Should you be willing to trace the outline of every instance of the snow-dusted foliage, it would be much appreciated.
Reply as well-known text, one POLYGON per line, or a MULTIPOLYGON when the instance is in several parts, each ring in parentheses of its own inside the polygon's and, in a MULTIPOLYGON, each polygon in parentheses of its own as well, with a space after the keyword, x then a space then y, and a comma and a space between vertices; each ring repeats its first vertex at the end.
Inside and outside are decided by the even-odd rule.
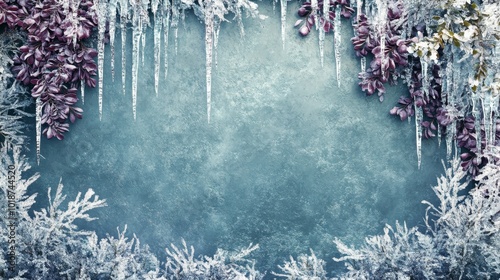
POLYGON ((327 274, 324 267, 325 265, 325 261, 317 258, 313 251, 311 249, 311 255, 300 255, 296 261, 293 257, 290 257, 290 261, 286 261, 283 266, 278 266, 282 273, 273 273, 275 276, 279 276, 288 279, 297 279, 320 280, 327 279, 327 274))
POLYGON ((22 175, 31 168, 17 146, 12 149, 6 145, 1 145, 0 155, 0 209, 3 213, 0 217, 0 277, 20 279, 190 279, 260 279, 264 276, 254 269, 254 261, 247 259, 248 255, 259 247, 251 245, 236 252, 230 252, 219 249, 214 256, 206 256, 194 257, 194 249, 182 241, 183 247, 179 248, 174 245, 166 249, 168 256, 164 262, 160 262, 156 256, 150 252, 148 246, 143 246, 135 235, 130 239, 126 237, 126 228, 122 231, 118 230, 117 237, 109 236, 99 239, 95 232, 79 228, 76 223, 88 222, 95 219, 88 212, 107 205, 105 200, 99 198, 91 188, 83 194, 79 192, 74 200, 65 203, 66 197, 63 193, 63 186, 60 182, 54 195, 48 188, 48 207, 40 210, 33 210, 37 193, 29 195, 28 187, 32 186, 39 177, 38 172, 25 180, 22 175))
POLYGON ((16 44, 23 40, 19 33, 12 31, 7 31, 0 38, 0 141, 8 145, 23 145, 26 141, 26 137, 22 131, 27 127, 22 120, 23 116, 31 116, 24 110, 31 102, 28 98, 29 96, 25 88, 21 86, 10 72, 10 68, 13 62, 11 58, 12 53, 18 50, 16 44))
POLYGON ((433 189, 439 200, 439 205, 434 205, 426 201, 422 201, 429 206, 425 216, 425 228, 420 230, 415 227, 410 229, 397 223, 395 229, 388 225, 384 228, 384 234, 367 238, 365 244, 359 249, 351 248, 337 239, 335 243, 338 249, 344 256, 334 259, 338 261, 346 261, 348 272, 340 278, 353 279, 491 279, 499 276, 500 270, 500 187, 499 183, 500 173, 500 166, 493 163, 487 165, 483 174, 477 177, 479 180, 476 186, 467 195, 466 190, 469 182, 465 180, 466 172, 461 169, 459 161, 454 159, 444 175, 438 178, 438 184, 433 189))
POLYGON ((195 258, 194 253, 194 249, 191 245, 189 248, 184 240, 182 240, 183 247, 179 248, 171 243, 171 249, 166 248, 167 257, 166 270, 167 274, 174 279, 236 279, 247 280, 262 279, 263 275, 254 269, 254 261, 247 260, 246 257, 253 251, 258 249, 258 245, 251 245, 237 252, 228 252, 219 248, 213 257, 203 256, 195 258))

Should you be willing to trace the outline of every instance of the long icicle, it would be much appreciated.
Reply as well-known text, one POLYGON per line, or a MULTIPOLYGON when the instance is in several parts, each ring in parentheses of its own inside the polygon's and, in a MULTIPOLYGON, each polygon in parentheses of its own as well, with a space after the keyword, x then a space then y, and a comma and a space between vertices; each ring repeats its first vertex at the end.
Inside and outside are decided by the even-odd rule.
POLYGON ((111 61, 110 63, 111 67, 111 71, 112 81, 114 81, 115 71, 115 38, 116 24, 117 4, 117 0, 110 0, 109 3, 109 20, 108 18, 109 26, 109 35, 110 41, 111 57, 111 61))
POLYGON ((476 155, 477 153, 478 158, 480 158, 482 152, 481 141, 482 143, 481 132, 481 119, 482 121, 480 108, 481 106, 481 99, 478 93, 472 92, 472 114, 474 118, 475 131, 476 139, 476 146, 477 150, 476 155))
POLYGON ((415 117, 416 137, 416 147, 417 151, 418 169, 420 169, 421 163, 421 153, 422 145, 421 147, 422 132, 421 121, 422 123, 423 115, 422 108, 417 106, 416 97, 415 98, 414 105, 415 113, 415 117))
POLYGON ((142 30, 143 25, 142 24, 141 8, 140 4, 136 4, 133 8, 133 29, 132 33, 133 39, 132 62, 132 94, 133 103, 132 105, 133 109, 133 113, 134 121, 136 118, 137 93, 138 74, 138 70, 140 61, 140 49, 142 30))
POLYGON ((319 27, 318 6, 318 0, 311 0, 311 9, 312 9, 311 13, 313 14, 314 22, 317 31, 319 27))
POLYGON ((386 45, 386 34, 387 12, 387 0, 376 0, 377 10, 377 20, 375 21, 377 25, 377 36, 380 41, 380 55, 382 74, 384 79, 387 79, 386 75, 387 71, 384 70, 386 66, 386 57, 385 53, 386 45))
POLYGON ((126 90, 126 52, 125 50, 127 34, 127 25, 128 5, 128 1, 126 0, 120 0, 120 20, 121 44, 121 48, 122 58, 121 56, 122 64, 121 68, 122 84, 122 91, 125 96, 126 90))
POLYGON ((177 55, 178 49, 178 29, 180 13, 178 6, 176 4, 176 0, 172 0, 172 4, 173 3, 171 7, 172 16, 171 27, 173 28, 174 36, 174 50, 176 55, 177 55))
POLYGON ((341 57, 340 53, 341 43, 341 5, 337 3, 335 11, 334 28, 334 45, 335 49, 334 51, 335 55, 336 69, 336 77, 338 86, 340 87, 341 65, 341 57))
POLYGON ((162 12, 160 6, 159 0, 151 0, 151 6, 154 17, 154 60, 155 64, 154 69, 154 79, 155 91, 157 97, 158 95, 159 82, 160 66, 161 44, 162 12))
MULTIPOLYGON (((359 24, 361 15, 364 12, 362 11, 363 5, 363 0, 356 0, 356 6, 357 10, 356 19, 356 23, 359 24)), ((366 57, 364 56, 362 57, 361 58, 361 73, 364 73, 366 70, 366 57)))
POLYGON ((324 62, 324 50, 325 34, 325 30, 324 28, 329 20, 329 18, 330 0, 324 0, 323 3, 323 11, 322 9, 323 16, 322 21, 323 19, 323 24, 321 25, 318 21, 317 25, 319 26, 319 45, 320 57, 321 65, 323 68, 324 62))
POLYGON ((206 80, 207 102, 207 117, 208 123, 210 123, 211 107, 211 83, 212 61, 213 42, 214 22, 214 18, 213 7, 211 6, 211 2, 208 3, 208 8, 205 8, 205 36, 206 58, 206 80))
MULTIPOLYGON (((216 24, 214 25, 213 42, 213 46, 214 50, 213 51, 215 67, 217 69, 218 64, 218 60, 217 51, 219 34, 220 28, 220 24, 216 24)), ((241 30, 243 30, 242 28, 241 30)))
POLYGON ((81 82, 81 94, 82 104, 84 104, 85 90, 85 82, 83 79, 81 82))
POLYGON ((41 127, 42 107, 42 102, 40 96, 36 98, 36 151, 37 163, 39 166, 40 162, 41 142, 41 127))
POLYGON ((99 91, 98 89, 99 94, 98 98, 99 108, 99 119, 102 120, 103 86, 103 80, 104 74, 103 70, 104 66, 104 42, 107 11, 107 6, 105 0, 99 0, 98 3, 98 45, 98 83, 99 91))
POLYGON ((285 45, 286 29, 286 20, 287 4, 287 0, 280 0, 281 6, 281 35, 283 47, 283 49, 285 49, 285 45))
POLYGON ((143 33, 144 29, 145 28, 141 27, 141 48, 140 52, 142 55, 142 60, 141 58, 142 64, 143 68, 145 64, 145 56, 146 38, 146 34, 144 31, 143 33))
POLYGON ((170 6, 170 1, 168 0, 164 0, 163 3, 163 15, 164 13, 163 20, 164 41, 164 49, 163 53, 164 57, 164 76, 165 80, 167 79, 168 69, 168 44, 170 24, 170 13, 171 15, 170 6))

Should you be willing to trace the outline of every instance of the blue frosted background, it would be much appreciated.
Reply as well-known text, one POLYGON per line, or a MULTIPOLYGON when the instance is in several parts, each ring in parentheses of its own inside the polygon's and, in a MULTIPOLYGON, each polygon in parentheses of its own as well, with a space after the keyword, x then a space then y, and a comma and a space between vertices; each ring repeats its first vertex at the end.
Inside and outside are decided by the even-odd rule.
MULTIPOLYGON (((366 97, 357 86, 359 67, 350 43, 352 32, 349 21, 343 21, 342 72, 341 88, 336 85, 332 34, 326 36, 324 68, 320 64, 317 33, 302 39, 293 27, 296 17, 297 2, 289 5, 286 49, 282 50, 279 13, 268 3, 260 3, 261 13, 270 16, 265 20, 249 19, 245 21, 246 36, 240 37, 237 24, 223 24, 220 33, 217 68, 213 73, 212 120, 208 125, 206 115, 204 26, 189 12, 186 16, 186 24, 180 26, 177 56, 170 37, 169 68, 167 81, 161 79, 159 97, 154 95, 154 72, 152 31, 148 29, 145 65, 140 67, 137 113, 137 120, 133 121, 130 70, 128 74, 127 95, 121 93, 119 32, 117 40, 115 82, 111 80, 108 48, 106 53, 103 120, 99 122, 97 90, 87 89, 84 108, 84 118, 72 126, 64 141, 42 140, 42 164, 33 170, 43 173, 37 184, 40 205, 45 205, 47 186, 55 187, 61 176, 69 199, 91 186, 110 206, 91 213, 100 219, 85 225, 105 236, 105 231, 115 235, 117 226, 128 225, 128 233, 134 233, 163 258, 164 247, 183 238, 201 254, 213 254, 218 246, 229 250, 257 242, 262 247, 254 254, 259 270, 276 270, 276 265, 290 256, 308 252, 309 248, 329 262, 329 269, 339 268, 330 259, 336 252, 332 241, 335 236, 350 244, 360 244, 366 235, 381 233, 383 224, 406 220, 410 227, 421 223, 425 207, 420 200, 435 201, 431 188, 440 172, 444 147, 438 148, 437 141, 423 141, 423 167, 417 171, 414 123, 402 122, 387 113, 405 91, 405 86, 392 87, 381 104, 376 97, 366 97)), ((33 136, 30 156, 35 167, 35 152, 33 136)), ((131 60, 131 42, 127 42, 128 65, 131 60)))

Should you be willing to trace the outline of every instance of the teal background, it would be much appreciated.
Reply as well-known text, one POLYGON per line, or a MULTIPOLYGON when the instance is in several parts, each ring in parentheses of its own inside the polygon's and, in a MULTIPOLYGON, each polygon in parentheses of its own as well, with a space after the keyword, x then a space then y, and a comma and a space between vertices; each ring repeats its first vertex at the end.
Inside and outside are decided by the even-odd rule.
POLYGON ((172 29, 170 40, 168 78, 163 80, 163 56, 159 97, 154 94, 153 29, 147 30, 146 60, 139 70, 137 120, 133 120, 131 88, 131 41, 127 41, 127 94, 122 95, 120 32, 117 36, 115 81, 111 79, 109 45, 106 50, 103 117, 99 122, 97 89, 86 89, 83 119, 72 125, 64 141, 42 139, 42 163, 36 167, 34 130, 29 155, 34 170, 43 174, 32 191, 39 193, 37 206, 46 206, 46 191, 49 186, 54 189, 61 177, 69 200, 90 187, 101 197, 107 199, 108 207, 91 211, 99 219, 81 226, 97 231, 102 238, 107 232, 113 235, 127 223, 130 236, 134 233, 164 260, 164 248, 171 243, 179 245, 182 238, 195 247, 198 254, 213 254, 217 248, 234 249, 258 242, 260 249, 252 254, 260 270, 277 271, 276 265, 293 256, 309 252, 309 248, 328 262, 328 270, 343 268, 330 259, 337 254, 332 241, 336 236, 348 244, 360 244, 367 235, 380 234, 385 224, 405 220, 409 226, 421 225, 425 208, 421 200, 436 201, 430 187, 442 170, 441 160, 444 156, 444 145, 438 147, 437 141, 423 141, 422 168, 417 170, 414 122, 403 122, 388 113, 406 89, 404 85, 389 88, 383 104, 375 96, 367 98, 357 85, 360 63, 354 54, 350 41, 353 35, 350 21, 344 19, 342 27, 342 48, 341 87, 337 86, 332 33, 326 36, 324 68, 320 64, 317 32, 303 39, 293 27, 298 3, 289 3, 286 34, 286 49, 282 49, 279 8, 274 12, 271 3, 259 3, 261 13, 270 16, 265 20, 245 19, 245 36, 241 37, 236 23, 223 23, 220 33, 218 52, 218 66, 212 73, 212 119, 207 124, 206 109, 204 25, 190 12, 186 12, 186 22, 179 27, 178 51, 175 55, 172 29))

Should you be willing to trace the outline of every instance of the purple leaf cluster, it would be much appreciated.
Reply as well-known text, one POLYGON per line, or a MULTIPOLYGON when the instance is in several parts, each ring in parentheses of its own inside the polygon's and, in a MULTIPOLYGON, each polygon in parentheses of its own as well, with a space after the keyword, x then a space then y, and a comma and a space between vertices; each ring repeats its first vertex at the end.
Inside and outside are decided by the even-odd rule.
POLYGON ((299 33, 303 36, 307 36, 310 32, 316 23, 316 17, 319 21, 319 27, 324 29, 323 30, 327 33, 334 29, 335 10, 338 4, 341 6, 341 15, 345 18, 350 18, 353 13, 354 13, 354 9, 350 5, 349 0, 327 0, 330 8, 328 13, 328 17, 323 16, 323 10, 324 0, 319 0, 318 2, 318 7, 314 12, 310 1, 304 2, 298 11, 298 15, 303 18, 296 21, 294 26, 299 28, 299 33))
POLYGON ((372 53, 373 58, 368 69, 364 72, 359 73, 358 77, 362 80, 358 83, 365 92, 369 95, 371 95, 378 91, 379 100, 383 102, 383 95, 385 92, 384 84, 388 82, 394 84, 401 68, 408 64, 408 53, 407 49, 410 42, 401 36, 403 23, 406 22, 403 11, 403 7, 401 3, 393 3, 388 6, 387 15, 388 13, 388 20, 385 27, 385 46, 383 50, 380 43, 381 39, 378 36, 377 27, 369 23, 367 16, 363 14, 359 15, 359 20, 354 26, 356 36, 351 39, 355 50, 358 57, 365 57, 372 53))
MULTIPOLYGON (((474 124, 475 120, 473 116, 467 116, 457 124, 457 145, 462 148, 462 153, 460 156, 462 161, 461 165, 464 171, 465 170, 474 177, 480 174, 480 169, 488 163, 488 159, 486 157, 478 156, 477 135, 474 124)), ((495 128, 496 129, 494 145, 496 146, 500 146, 500 119, 496 119, 495 128)), ((484 124, 481 124, 481 139, 482 139, 480 147, 482 154, 484 151, 484 147, 486 146, 484 124)))
POLYGON ((411 77, 408 85, 410 96, 411 97, 401 96, 397 105, 390 110, 390 114, 399 116, 401 120, 405 120, 409 117, 414 115, 414 107, 415 105, 423 110, 424 115, 424 119, 421 124, 423 128, 423 136, 426 138, 431 138, 435 136, 438 128, 438 124, 444 127, 451 123, 452 120, 443 108, 443 104, 441 94, 441 79, 439 75, 440 66, 434 64, 430 77, 428 77, 429 81, 429 86, 426 94, 423 87, 421 65, 418 59, 413 59, 412 63, 413 67, 408 71, 411 71, 411 77))
MULTIPOLYGON (((487 164, 487 157, 478 156, 478 149, 476 146, 477 135, 475 129, 474 116, 467 116, 459 118, 454 114, 448 111, 454 108, 445 107, 444 101, 441 94, 442 86, 441 88, 440 68, 438 65, 434 65, 429 77, 429 86, 427 96, 424 92, 422 83, 421 66, 418 59, 414 59, 413 63, 411 80, 409 87, 410 97, 405 96, 401 96, 396 106, 391 109, 390 114, 399 116, 401 120, 405 120, 409 117, 414 115, 414 106, 423 110, 424 114, 424 118, 421 124, 423 131, 423 137, 428 138, 435 137, 438 129, 443 129, 450 125, 456 120, 456 136, 457 146, 462 149, 461 157, 463 170, 467 171, 472 177, 476 177, 480 173, 480 169, 487 164)), ((497 120, 496 125, 495 145, 500 147, 500 120, 497 120)), ((485 140, 484 123, 481 126, 481 154, 486 144, 485 140)))
POLYGON ((53 137, 62 140, 69 127, 68 119, 72 123, 77 119, 82 118, 82 109, 74 105, 78 100, 76 93, 81 82, 95 88, 96 83, 94 77, 98 71, 94 59, 97 55, 97 51, 84 45, 83 40, 89 38, 93 27, 97 26, 97 15, 92 0, 82 0, 77 7, 65 7, 57 0, 36 1, 32 0, 24 0, 9 3, 0 1, 0 24, 5 23, 11 28, 16 26, 27 32, 27 42, 19 48, 19 52, 13 57, 14 65, 12 69, 17 79, 27 85, 32 86, 31 93, 32 97, 42 99, 42 123, 45 127, 43 132, 49 139, 53 137))

